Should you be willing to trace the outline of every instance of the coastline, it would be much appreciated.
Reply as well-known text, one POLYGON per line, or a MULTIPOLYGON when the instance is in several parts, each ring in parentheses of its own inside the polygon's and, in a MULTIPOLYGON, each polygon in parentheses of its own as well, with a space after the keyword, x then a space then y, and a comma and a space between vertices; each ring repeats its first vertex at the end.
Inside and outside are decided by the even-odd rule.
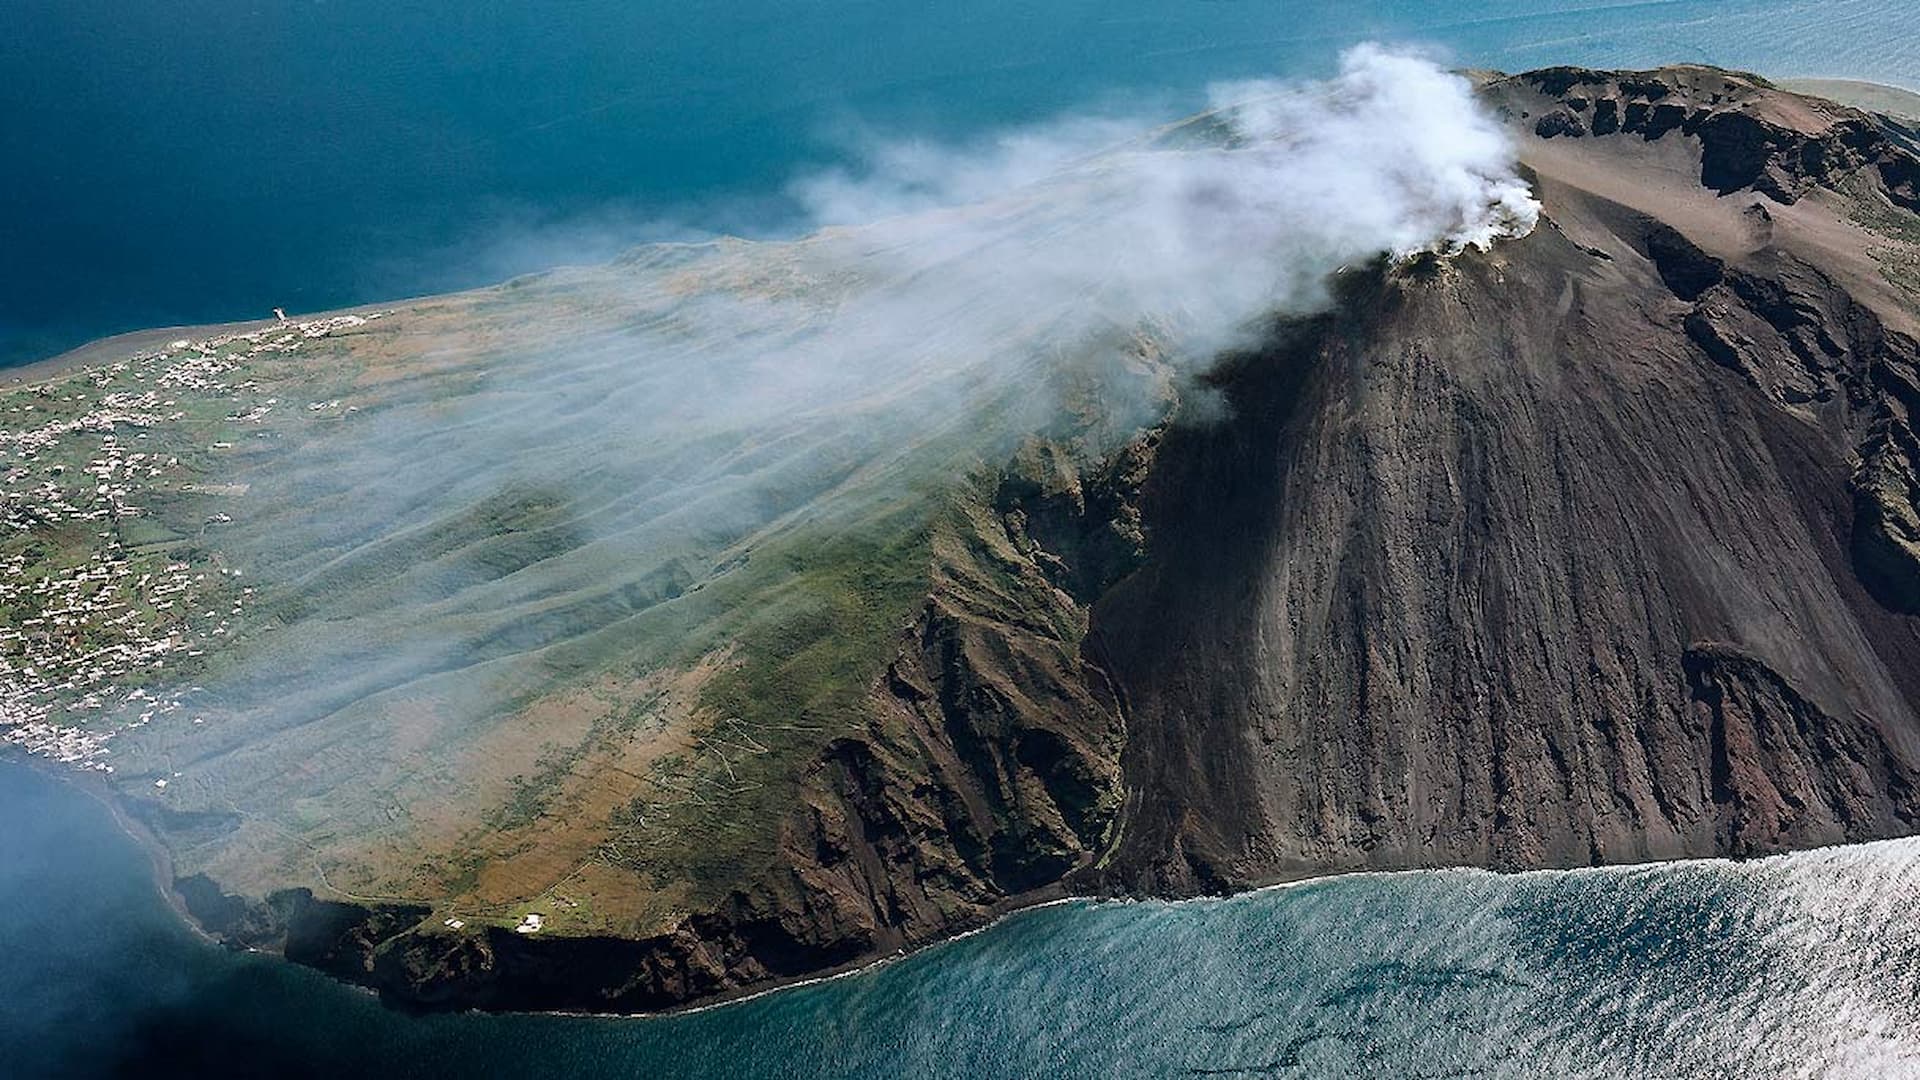
POLYGON ((1846 842, 1791 849, 1743 858, 1715 855, 1660 858, 1637 861, 1508 869, 1472 864, 1340 869, 1289 876, 1219 894, 1180 896, 1070 894, 1009 908, 979 925, 909 948, 899 949, 837 969, 732 994, 723 994, 675 1008, 646 1012, 597 1012, 574 1010, 488 1011, 487 1015, 548 1016, 614 1020, 662 1020, 728 1008, 768 996, 863 975, 948 945, 992 931, 1010 921, 1045 909, 1073 904, 1092 906, 1148 904, 1171 906, 1226 902, 1339 880, 1400 877, 1409 875, 1460 872, 1515 878, 1536 875, 1567 875, 1591 871, 1638 872, 1698 864, 1745 865, 1825 852, 1837 852, 1905 842, 1920 842, 1920 834, 1908 836, 1846 842))
POLYGON ((0 761, 32 770, 87 797, 105 809, 117 827, 143 854, 147 863, 149 880, 162 900, 194 936, 210 946, 222 946, 221 939, 207 932, 192 916, 183 899, 173 887, 174 878, 172 854, 163 841, 124 807, 119 797, 99 774, 48 761, 37 755, 0 748, 0 761))
POLYGON ((1777 80, 1777 85, 1791 92, 1827 99, 1840 104, 1870 112, 1884 113, 1898 119, 1920 123, 1920 90, 1891 83, 1834 76, 1830 77, 1796 77, 1777 80))
MULTIPOLYGON (((1073 892, 1063 881, 1005 900, 978 923, 913 946, 873 953, 818 972, 698 998, 669 1008, 646 1011, 596 1011, 573 1009, 420 1008, 389 1000, 378 987, 361 984, 289 959, 278 949, 236 945, 207 930, 192 913, 177 888, 171 851, 160 837, 128 809, 109 781, 100 775, 0 746, 0 762, 27 768, 90 799, 105 810, 116 827, 143 854, 149 882, 167 908, 201 944, 216 949, 264 953, 280 962, 308 968, 342 989, 376 996, 393 1012, 405 1015, 427 1015, 448 1011, 501 1015, 628 1019, 666 1018, 721 1008, 779 992, 855 976, 933 948, 991 930, 1005 920, 1034 910, 1077 902, 1182 902, 1203 897, 1171 898, 1115 896, 1073 892)), ((1261 886, 1248 892, 1342 875, 1336 872, 1261 886)), ((376 906, 349 899, 339 902, 370 910, 376 906)))
MULTIPOLYGON (((117 360, 125 355, 151 349, 182 337, 198 338, 268 329, 278 323, 273 317, 181 324, 126 331, 95 338, 53 355, 0 368, 0 390, 13 390, 92 365, 117 360)), ((1837 75, 1779 77, 1770 81, 1789 92, 1823 98, 1844 105, 1920 124, 1920 89, 1896 83, 1837 75)), ((395 309, 495 289, 521 279, 571 269, 615 264, 633 250, 663 246, 693 246, 711 241, 644 240, 600 263, 582 264, 563 263, 467 289, 409 296, 395 300, 371 301, 330 309, 290 314, 289 320, 309 320, 395 309)), ((1503 74, 1492 69, 1471 68, 1464 71, 1476 81, 1503 74)), ((1211 109, 1167 124, 1169 130, 1210 115, 1211 109)))
POLYGON ((277 319, 267 318, 201 325, 179 325, 132 331, 99 338, 46 358, 0 369, 0 390, 13 390, 66 375, 86 367, 119 361, 129 355, 157 348, 182 337, 198 339, 230 333, 252 332, 277 325, 277 319))
POLYGON ((554 1015, 638 1020, 670 1018, 726 1008, 762 997, 861 975, 942 947, 995 930, 1008 921, 1049 908, 1074 904, 1093 906, 1145 904, 1176 905, 1228 901, 1335 880, 1455 871, 1517 876, 1530 873, 1568 873, 1584 869, 1655 867, 1692 861, 1717 861, 1710 859, 1659 859, 1643 863, 1607 864, 1601 867, 1547 867, 1510 871, 1472 865, 1442 865, 1388 869, 1339 869, 1288 876, 1224 893, 1180 896, 1074 893, 1009 907, 976 926, 937 938, 916 947, 900 949, 819 974, 692 1003, 685 1006, 651 1012, 601 1013, 560 1010, 518 1013, 509 1011, 503 1015, 554 1015))
MULTIPOLYGON (((21 364, 0 368, 0 391, 10 391, 69 374, 80 369, 121 360, 132 354, 155 349, 182 338, 195 340, 271 329, 281 324, 275 317, 203 324, 184 324, 130 331, 95 339, 51 356, 21 364)), ((321 320, 338 316, 393 310, 420 302, 459 294, 455 293, 424 297, 413 297, 389 303, 368 303, 317 312, 292 313, 287 316, 288 322, 321 320)))
MULTIPOLYGON (((0 391, 13 390, 67 374, 86 367, 121 360, 132 354, 156 348, 181 338, 198 339, 266 330, 280 325, 281 319, 267 317, 214 322, 178 324, 124 331, 92 339, 60 352, 34 360, 0 366, 0 391)), ((713 242, 740 239, 723 234, 710 239, 642 241, 598 263, 561 263, 469 288, 438 293, 416 294, 390 300, 373 300, 335 308, 287 313, 286 322, 318 321, 348 315, 366 316, 378 312, 398 312, 424 304, 473 296, 551 274, 616 266, 635 252, 657 248, 696 247, 713 242)))
MULTIPOLYGON (((209 948, 265 953, 278 962, 309 968, 343 990, 371 995, 397 1015, 430 1015, 447 1012, 508 1016, 551 1016, 616 1020, 664 1019, 721 1009, 775 994, 862 975, 931 950, 994 930, 1006 921, 1047 908, 1072 904, 1179 904, 1226 900, 1349 877, 1382 877, 1412 873, 1463 870, 1507 875, 1540 872, 1565 872, 1592 867, 1542 867, 1511 871, 1463 864, 1380 868, 1357 868, 1304 872, 1261 881, 1225 893, 1182 896, 1161 896, 1076 891, 1064 880, 1006 900, 979 922, 915 945, 869 954, 821 971, 703 997, 667 1008, 641 1011, 601 1011, 561 1008, 551 1009, 420 1008, 390 1000, 378 989, 286 958, 278 949, 237 946, 206 930, 188 909, 183 897, 175 890, 172 855, 160 837, 127 810, 109 782, 99 776, 21 753, 6 750, 0 760, 29 768, 88 797, 105 809, 118 829, 136 844, 146 861, 149 881, 165 905, 199 942, 209 948)), ((1607 864, 1620 867, 1655 866, 1695 860, 1666 859, 1642 863, 1607 864)))
MULTIPOLYGON (((1505 873, 1486 867, 1439 865, 1388 869, 1357 868, 1291 875, 1224 893, 1189 896, 1157 896, 1078 892, 1062 881, 1006 900, 979 922, 915 945, 874 953, 822 971, 708 996, 664 1009, 641 1011, 602 1011, 571 1009, 418 1008, 390 1000, 376 987, 357 983, 330 972, 309 968, 343 990, 376 996, 389 1011, 403 1015, 431 1015, 445 1011, 507 1016, 552 1016, 614 1020, 664 1019, 721 1009, 775 994, 862 975, 931 950, 994 930, 1006 921, 1047 908, 1072 904, 1182 904, 1203 901, 1220 901, 1346 877, 1383 876, 1429 871, 1466 870, 1505 873)), ((120 796, 100 777, 17 752, 7 752, 2 760, 27 767, 86 796, 105 809, 119 830, 143 852, 151 884, 168 908, 205 947, 227 950, 237 947, 202 927, 174 887, 172 855, 158 835, 125 809, 120 796)), ((277 962, 307 967, 273 949, 247 947, 239 951, 268 953, 277 962)), ((1563 872, 1577 867, 1537 868, 1563 872)), ((1686 860, 1663 860, 1649 865, 1686 860)))
MULTIPOLYGON (((362 989, 263 957, 204 951, 144 900, 132 869, 89 805, 47 787, 60 815, 114 853, 122 899, 143 939, 103 926, 111 942, 156 941, 160 949, 92 948, 74 971, 113 1011, 86 1025, 62 1024, 35 1046, 33 1019, 15 1029, 23 1074, 121 1075, 153 1070, 223 1076, 237 1068, 302 1075, 384 1075, 394 1071, 449 1080, 553 1071, 585 1077, 718 1074, 769 1080, 802 1072, 866 1077, 1015 1075, 1112 1076, 1176 1075, 1197 1067, 1261 1066, 1294 1040, 1337 1027, 1355 1006, 1401 1018, 1357 1045, 1329 1043, 1328 1073, 1371 1062, 1393 1071, 1480 1074, 1523 1048, 1527 1058, 1584 1047, 1594 992, 1645 1004, 1622 1012, 1635 1050, 1712 1069, 1730 1046, 1761 1050, 1743 1037, 1744 1007, 1789 989, 1771 1019, 1797 1032, 1838 1005, 1865 1006, 1764 1060, 1790 1064, 1815 1046, 1883 1048, 1897 1016, 1871 1007, 1910 985, 1908 970, 1876 966, 1875 957, 1906 955, 1916 939, 1899 905, 1920 867, 1920 841, 1850 846, 1750 866, 1723 861, 1571 875, 1443 873, 1265 891, 1220 903, 1092 903, 1018 920, 901 964, 880 960, 862 981, 824 979, 791 996, 695 1007, 673 1017, 584 1013, 407 1015, 362 989), (1705 898, 1736 904, 1729 934, 1691 921, 1705 898), (1687 1056, 1694 1014, 1716 1034, 1709 1052, 1687 1056)), ((1886 1056, 1835 1053, 1820 1060, 1878 1063, 1886 1056)), ((1920 1046, 1900 1035, 1916 1062, 1920 1046)))
MULTIPOLYGON (((936 949, 995 930, 1008 921, 1049 908, 1073 904, 1094 906, 1148 904, 1173 906, 1230 901, 1347 878, 1389 878, 1422 873, 1465 872, 1508 878, 1535 875, 1563 875, 1592 870, 1630 872, 1689 864, 1745 864, 1826 851, 1837 851, 1920 839, 1916 836, 1795 848, 1747 858, 1705 855, 1618 862, 1509 869, 1473 864, 1444 864, 1378 868, 1360 867, 1288 874, 1219 893, 1173 896, 1080 892, 1060 883, 1012 898, 979 923, 916 945, 862 957, 835 968, 698 999, 669 1008, 645 1011, 603 1011, 572 1009, 415 1008, 389 999, 377 989, 292 961, 275 950, 245 949, 270 954, 276 962, 307 967, 344 991, 374 996, 395 1015, 422 1016, 446 1013, 636 1021, 668 1019, 719 1010, 769 996, 867 974, 936 949)), ((157 835, 128 813, 105 781, 26 755, 8 753, 4 760, 33 768, 57 782, 67 783, 104 807, 120 830, 145 852, 151 881, 167 906, 205 947, 227 949, 235 947, 203 929, 172 887, 171 857, 157 835)))

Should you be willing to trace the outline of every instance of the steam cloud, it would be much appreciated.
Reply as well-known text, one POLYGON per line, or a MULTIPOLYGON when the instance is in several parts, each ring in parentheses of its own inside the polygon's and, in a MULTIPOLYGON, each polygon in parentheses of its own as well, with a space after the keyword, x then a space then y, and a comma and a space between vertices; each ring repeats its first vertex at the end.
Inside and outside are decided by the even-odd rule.
POLYGON ((861 166, 804 178, 792 188, 821 230, 798 244, 755 247, 677 290, 700 299, 674 305, 669 318, 700 343, 677 351, 697 363, 712 421, 730 424, 847 405, 849 399, 935 380, 945 390, 911 409, 969 413, 978 393, 1049 374, 1030 366, 1036 357, 1068 358, 1143 333, 1176 371, 1202 370, 1223 348, 1243 342, 1261 316, 1320 307, 1331 272, 1383 253, 1454 252, 1530 231, 1540 208, 1514 170, 1509 139, 1473 98, 1469 82, 1418 56, 1365 45, 1345 54, 1338 77, 1319 83, 1248 82, 1216 87, 1208 114, 1158 129, 1144 119, 1072 118, 965 146, 899 140, 873 147, 861 166), (791 276, 775 285, 763 279, 777 266, 791 276))
POLYGON ((991 266, 1006 312, 1029 312, 1096 295, 1103 310, 1147 317, 1181 316, 1198 360, 1257 315, 1319 303, 1321 283, 1336 267, 1377 255, 1487 248, 1499 237, 1525 235, 1537 221, 1539 206, 1514 172, 1510 140, 1473 98, 1468 82, 1417 56, 1365 45, 1345 53, 1338 77, 1325 83, 1244 82, 1213 88, 1211 110, 1200 119, 1143 136, 1145 121, 1071 120, 1006 135, 984 146, 944 147, 911 142, 880 146, 863 172, 845 170, 807 179, 796 189, 821 224, 866 223, 874 261, 917 273, 941 266, 963 279, 980 255, 1007 257, 991 266), (972 212, 927 213, 958 205, 972 212))
MULTIPOLYGON (((874 148, 861 166, 805 177, 793 187, 819 228, 799 241, 650 246, 605 267, 559 272, 483 297, 444 337, 410 342, 441 373, 418 398, 399 392, 250 477, 260 514, 227 534, 263 582, 298 596, 301 612, 228 690, 289 726, 383 691, 438 677, 436 693, 486 694, 480 668, 642 616, 710 572, 718 557, 803 516, 818 521, 857 497, 865 508, 914 482, 909 456, 966 442, 987 454, 1061 409, 1061 378, 1085 375, 1112 414, 1086 441, 1121 440, 1166 407, 1168 382, 1203 369, 1270 312, 1304 312, 1324 303, 1330 273, 1381 254, 1483 247, 1533 228, 1540 209, 1514 171, 1510 143, 1462 79, 1417 56, 1370 46, 1349 51, 1331 81, 1221 85, 1203 117, 1157 128, 1144 119, 1069 119, 965 146, 893 141, 874 148), (444 541, 501 491, 565 492, 569 540, 519 570, 504 553, 476 571, 471 554, 444 541)), ((431 315, 405 317, 428 334, 431 315)))

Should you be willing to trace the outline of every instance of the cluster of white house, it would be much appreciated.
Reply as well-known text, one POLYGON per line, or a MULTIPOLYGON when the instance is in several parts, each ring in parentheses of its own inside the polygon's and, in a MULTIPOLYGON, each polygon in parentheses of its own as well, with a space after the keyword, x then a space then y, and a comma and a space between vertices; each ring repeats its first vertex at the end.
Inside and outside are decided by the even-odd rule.
MULTIPOLYGON (((145 438, 148 430, 165 420, 181 418, 181 412, 169 415, 156 411, 162 400, 150 391, 137 394, 110 392, 80 415, 23 429, 0 429, 0 482, 0 522, 8 529, 23 531, 64 520, 110 518, 138 513, 127 502, 136 479, 157 477, 164 466, 178 461, 131 449, 120 441, 119 430, 133 430, 135 441, 145 438), (44 460, 74 436, 100 434, 99 454, 71 475, 65 462, 44 460)), ((32 411, 37 407, 28 403, 8 411, 32 411)))
POLYGON ((207 641, 229 632, 251 590, 247 589, 217 607, 209 596, 207 573, 180 561, 142 572, 116 543, 109 542, 82 565, 27 578, 22 555, 10 557, 0 569, 0 608, 17 614, 33 611, 0 627, 0 738, 32 752, 103 768, 107 740, 115 733, 182 710, 183 689, 155 694, 142 684, 167 685, 162 675, 173 655, 200 656, 207 641))
MULTIPOLYGON (((239 570, 136 555, 124 547, 114 522, 143 513, 133 498, 180 468, 180 457, 141 448, 155 428, 185 418, 178 397, 234 397, 256 387, 254 381, 225 381, 245 359, 266 352, 292 353, 305 342, 379 318, 385 312, 280 324, 267 330, 186 341, 79 372, 67 386, 22 392, 0 416, 0 534, 34 531, 82 519, 102 522, 85 562, 70 567, 30 561, 24 549, 0 557, 0 733, 4 742, 80 767, 109 771, 106 746, 114 734, 184 710, 193 690, 165 677, 169 662, 197 656, 231 631, 253 589, 239 587, 239 570), (69 440, 93 436, 100 440, 84 465, 77 465, 69 440)), ((228 423, 260 423, 278 402, 273 398, 227 414, 228 423)), ((181 484, 181 490, 244 494, 245 484, 181 484)), ((225 524, 232 517, 214 513, 206 523, 225 524)))

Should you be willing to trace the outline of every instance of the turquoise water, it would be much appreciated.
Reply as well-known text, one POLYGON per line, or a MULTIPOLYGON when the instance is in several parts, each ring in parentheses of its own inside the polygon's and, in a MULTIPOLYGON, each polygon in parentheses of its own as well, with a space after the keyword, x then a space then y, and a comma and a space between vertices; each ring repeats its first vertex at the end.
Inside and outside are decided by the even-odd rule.
POLYGON ((1195 102, 1210 79, 1328 72, 1339 47, 1364 38, 1434 43, 1464 64, 1518 68, 1562 62, 1627 65, 1698 59, 1782 74, 1848 74, 1920 85, 1920 49, 1910 0, 1674 0, 1622 3, 1533 0, 974 0, 964 3, 599 0, 271 0, 6 0, 0 21, 0 364, 35 358, 105 333, 151 325, 263 316, 273 305, 301 311, 480 284, 555 262, 597 259, 638 240, 707 229, 777 232, 791 221, 784 188, 795 175, 836 158, 853 128, 956 137, 1116 99, 1150 99, 1170 114, 1195 102))
POLYGON ((402 1017, 364 995, 266 957, 228 954, 196 941, 163 905, 142 858, 92 799, 13 764, 0 769, 0 889, 7 898, 0 947, 0 1074, 73 1075, 784 1077, 1460 1076, 1920 1076, 1920 841, 1899 841, 1742 864, 1706 863, 1509 876, 1460 870, 1335 879, 1213 902, 1070 904, 1020 914, 989 930, 856 975, 679 1017, 630 1019, 505 1016, 402 1017))

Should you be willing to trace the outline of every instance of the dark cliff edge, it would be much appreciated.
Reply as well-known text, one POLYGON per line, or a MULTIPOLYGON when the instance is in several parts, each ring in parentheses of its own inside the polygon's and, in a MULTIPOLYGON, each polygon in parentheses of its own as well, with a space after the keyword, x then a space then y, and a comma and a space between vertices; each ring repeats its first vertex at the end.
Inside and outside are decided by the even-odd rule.
POLYGON ((1330 314, 1277 326, 1265 347, 1225 359, 1209 379, 1231 408, 1219 423, 1170 425, 1091 464, 1036 439, 942 536, 926 604, 870 692, 871 729, 835 741, 810 771, 771 867, 667 933, 639 940, 441 931, 419 907, 334 902, 299 889, 251 901, 194 878, 176 884, 198 921, 233 945, 273 949, 409 1007, 642 1012, 710 1001, 844 969, 977 927, 1014 908, 1065 895, 1195 895, 1344 870, 1466 865, 1519 869, 1765 852, 1920 832, 1920 441, 1915 299, 1873 252, 1902 244, 1873 221, 1920 232, 1920 162, 1898 131, 1865 114, 1807 101, 1736 73, 1684 67, 1636 74, 1557 69, 1486 81, 1482 94, 1511 121, 1547 210, 1536 232, 1483 254, 1348 271, 1330 314))

